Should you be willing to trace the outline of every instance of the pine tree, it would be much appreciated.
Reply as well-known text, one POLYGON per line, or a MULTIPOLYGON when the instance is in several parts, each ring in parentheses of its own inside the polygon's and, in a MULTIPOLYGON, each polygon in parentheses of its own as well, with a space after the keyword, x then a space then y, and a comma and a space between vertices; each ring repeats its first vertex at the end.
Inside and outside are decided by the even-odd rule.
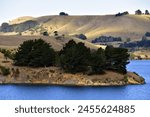
POLYGON ((107 62, 106 63, 106 69, 117 71, 124 74, 127 73, 126 66, 129 62, 128 63, 129 57, 128 50, 123 48, 116 48, 109 46, 107 46, 105 52, 107 62))
POLYGON ((92 69, 93 72, 96 73, 102 73, 105 69, 106 62, 105 51, 101 48, 99 48, 99 49, 93 52, 91 52, 91 58, 90 62, 91 64, 90 65, 92 69))
POLYGON ((50 45, 43 40, 41 39, 37 39, 39 40, 32 40, 26 41, 22 44, 20 46, 15 56, 15 65, 22 66, 41 67, 50 66, 54 64, 55 57, 55 53, 53 49, 52 49, 50 45))
POLYGON ((60 52, 60 64, 62 68, 69 72, 73 73, 85 71, 87 70, 87 68, 89 61, 88 62, 90 54, 90 49, 88 48, 82 43, 81 42, 77 44, 78 43, 76 43, 72 40, 68 42, 60 52))

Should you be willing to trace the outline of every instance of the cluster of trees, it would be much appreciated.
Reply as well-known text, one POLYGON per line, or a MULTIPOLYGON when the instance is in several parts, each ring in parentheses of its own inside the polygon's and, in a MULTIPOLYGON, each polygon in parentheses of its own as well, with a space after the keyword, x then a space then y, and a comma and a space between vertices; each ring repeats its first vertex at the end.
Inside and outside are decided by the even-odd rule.
MULTIPOLYGON (((145 14, 146 15, 150 15, 150 12, 147 10, 146 9, 144 14, 140 9, 139 9, 135 11, 135 15, 140 15, 145 14)), ((130 12, 126 11, 121 13, 120 12, 115 15, 116 17, 121 16, 128 15, 129 13, 130 12)))
POLYGON ((113 42, 118 41, 116 42, 121 41, 122 41, 121 37, 117 37, 107 36, 101 36, 97 38, 93 40, 92 39, 92 43, 106 42, 113 42))
POLYGON ((143 12, 139 9, 135 11, 135 15, 140 15, 145 14, 146 15, 150 15, 149 11, 147 10, 145 10, 145 13, 141 13, 143 12))
POLYGON ((128 13, 130 12, 126 11, 122 13, 119 12, 119 13, 114 16, 118 17, 116 16, 122 16, 130 14, 128 13))
POLYGON ((129 55, 127 49, 119 48, 115 48, 111 46, 109 46, 104 50, 100 48, 97 50, 91 50, 84 45, 84 43, 76 43, 76 42, 72 40, 67 43, 60 52, 55 52, 51 46, 47 43, 41 39, 38 40, 32 40, 26 41, 22 44, 20 46, 15 56, 14 61, 15 65, 22 66, 41 67, 54 66, 56 65, 68 72, 74 73, 79 72, 85 72, 85 73, 89 71, 92 73, 101 73, 106 70, 113 70, 124 74, 128 71, 126 71, 126 66, 128 63, 129 55))
POLYGON ((145 48, 149 48, 150 46, 150 40, 148 40, 144 38, 140 41, 132 42, 125 43, 120 45, 120 47, 125 48, 136 48, 140 47, 145 48))

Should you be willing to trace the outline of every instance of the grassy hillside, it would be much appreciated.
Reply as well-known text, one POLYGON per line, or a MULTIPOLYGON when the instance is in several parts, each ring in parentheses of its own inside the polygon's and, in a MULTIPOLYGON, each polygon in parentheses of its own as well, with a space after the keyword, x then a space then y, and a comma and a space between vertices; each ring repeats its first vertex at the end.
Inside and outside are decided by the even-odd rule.
MULTIPOLYGON (((18 24, 17 26, 17 28, 20 22, 22 24, 25 20, 25 22, 33 20, 33 21, 37 22, 37 25, 34 27, 30 29, 26 30, 21 34, 26 35, 39 35, 44 31, 48 31, 52 36, 54 31, 58 31, 60 35, 61 34, 73 35, 76 34, 81 33, 85 34, 88 38, 90 40, 94 38, 98 37, 102 35, 111 36, 119 36, 125 39, 128 38, 132 38, 130 39, 136 40, 140 39, 145 33, 150 31, 150 15, 128 15, 124 16, 116 17, 113 15, 108 15, 104 16, 45 16, 36 18, 28 17, 24 17, 11 21, 11 24, 18 24)), ((27 29, 23 27, 21 27, 24 29, 27 29)), ((7 34, 11 34, 13 33, 9 33, 7 34)))
POLYGON ((33 39, 37 39, 41 38, 45 40, 46 42, 50 43, 55 50, 59 50, 62 49, 62 48, 65 44, 66 43, 70 40, 72 40, 72 39, 77 42, 81 42, 85 43, 86 46, 92 49, 96 49, 100 47, 105 48, 105 46, 95 45, 86 41, 73 37, 67 36, 63 38, 57 39, 55 37, 39 36, 0 36, 0 48, 7 48, 11 49, 16 48, 22 43, 27 40, 33 39))

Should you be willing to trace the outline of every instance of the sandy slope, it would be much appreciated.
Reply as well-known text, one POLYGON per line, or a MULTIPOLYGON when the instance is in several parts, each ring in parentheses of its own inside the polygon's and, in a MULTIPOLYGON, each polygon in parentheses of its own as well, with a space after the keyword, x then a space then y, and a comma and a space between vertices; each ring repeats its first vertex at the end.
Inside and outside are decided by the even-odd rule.
MULTIPOLYGON (((72 34, 82 33, 86 34, 89 39, 90 40, 101 35, 105 35, 110 36, 108 35, 116 36, 120 36, 124 38, 125 39, 130 37, 130 38, 134 40, 135 39, 137 40, 141 38, 145 33, 150 31, 150 15, 130 15, 118 17, 116 17, 113 15, 108 15, 104 16, 46 16, 35 18, 33 18, 29 17, 30 21, 31 19, 35 21, 36 21, 40 24, 39 26, 50 32, 48 33, 51 33, 56 30, 60 32, 59 33, 63 34, 67 34, 74 35, 72 34)), ((25 17, 25 19, 19 20, 17 19, 13 20, 13 23, 18 23, 25 21, 27 21, 28 18, 25 17)), ((27 30, 26 34, 30 34, 27 30)))

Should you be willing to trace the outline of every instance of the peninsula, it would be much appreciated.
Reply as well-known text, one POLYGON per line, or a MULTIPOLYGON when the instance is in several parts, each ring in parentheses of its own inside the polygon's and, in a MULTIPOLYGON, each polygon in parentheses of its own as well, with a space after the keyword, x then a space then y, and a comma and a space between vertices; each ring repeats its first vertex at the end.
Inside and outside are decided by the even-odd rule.
MULTIPOLYGON (((30 40, 25 41, 16 49, 12 49, 4 48, 0 50, 0 84, 23 84, 38 85, 36 84, 45 85, 53 85, 74 86, 122 86, 132 84, 144 84, 145 82, 144 78, 135 73, 130 72, 126 71, 126 66, 128 63, 129 55, 126 49, 120 48, 116 48, 109 46, 104 49, 100 47, 95 46, 87 42, 78 42, 78 39, 72 37, 68 37, 68 41, 63 47, 60 51, 56 51, 51 47, 49 43, 48 43, 42 39, 30 40), (93 47, 93 49, 89 49, 93 47)), ((59 42, 66 37, 59 37, 59 42)), ((6 36, 5 38, 10 39, 6 36)), ((49 36, 49 40, 51 39, 49 36)))
POLYGON ((144 78, 133 72, 127 71, 126 67, 130 62, 131 59, 149 59, 150 57, 149 49, 150 41, 150 17, 148 9, 144 14, 138 9, 135 14, 131 14, 127 11, 120 13, 112 15, 98 15, 92 16, 88 15, 78 16, 72 16, 67 13, 61 11, 59 15, 48 16, 34 17, 25 16, 9 21, 9 23, 4 22, 0 27, 0 84, 37 84, 54 85, 77 86, 120 86, 132 84, 144 84, 145 82, 144 78))

